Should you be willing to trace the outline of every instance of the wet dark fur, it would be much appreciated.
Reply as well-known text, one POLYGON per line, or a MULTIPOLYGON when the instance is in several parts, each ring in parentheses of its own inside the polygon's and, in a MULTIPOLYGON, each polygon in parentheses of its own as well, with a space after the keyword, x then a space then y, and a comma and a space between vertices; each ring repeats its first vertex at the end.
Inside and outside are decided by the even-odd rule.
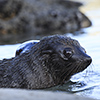
POLYGON ((51 87, 56 85, 61 84, 66 80, 69 80, 71 76, 77 73, 82 71, 90 65, 91 61, 92 61, 90 56, 87 55, 84 50, 77 41, 70 38, 59 35, 54 35, 56 36, 52 36, 46 37, 43 39, 29 50, 29 51, 11 59, 7 60, 0 61, 0 87, 9 88, 18 88, 35 89, 46 88, 51 87))

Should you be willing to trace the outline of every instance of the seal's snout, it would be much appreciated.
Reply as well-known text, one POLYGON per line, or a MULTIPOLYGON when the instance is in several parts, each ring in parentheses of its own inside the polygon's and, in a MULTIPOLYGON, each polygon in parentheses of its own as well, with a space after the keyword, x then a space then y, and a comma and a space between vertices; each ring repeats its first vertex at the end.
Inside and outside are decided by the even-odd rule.
POLYGON ((92 61, 92 58, 88 55, 86 53, 82 52, 82 56, 84 57, 82 57, 87 64, 90 65, 92 61))
POLYGON ((89 55, 85 60, 88 64, 89 66, 91 64, 92 60, 92 59, 89 55))

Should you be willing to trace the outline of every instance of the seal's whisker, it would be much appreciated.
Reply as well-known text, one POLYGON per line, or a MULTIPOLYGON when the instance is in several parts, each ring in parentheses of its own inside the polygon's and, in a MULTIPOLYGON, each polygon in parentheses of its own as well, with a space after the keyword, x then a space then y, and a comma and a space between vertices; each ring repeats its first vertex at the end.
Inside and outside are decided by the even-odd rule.
POLYGON ((95 65, 91 64, 85 71, 85 76, 84 74, 85 81, 89 82, 87 81, 91 80, 91 79, 90 75, 91 77, 94 72, 94 68, 93 70, 94 67, 93 66, 95 65))
MULTIPOLYGON (((72 64, 72 66, 74 66, 69 72, 68 74, 67 72, 67 76, 74 75, 76 73, 77 73, 78 70, 77 70, 80 64, 77 66, 77 64, 72 64)), ((65 79, 66 79, 66 78, 65 77, 65 79)))
POLYGON ((94 69, 93 65, 94 66, 92 63, 86 70, 86 74, 85 77, 89 76, 88 75, 93 73, 93 67, 94 69))
POLYGON ((63 84, 66 79, 68 80, 67 77, 69 77, 71 72, 74 70, 74 68, 67 70, 67 72, 65 72, 60 76, 63 77, 63 80, 62 80, 61 84, 63 84), (64 77, 63 76, 64 76, 64 77))
POLYGON ((78 71, 82 71, 83 69, 81 65, 84 63, 80 62, 78 67, 78 71))
MULTIPOLYGON (((67 71, 64 71, 63 69, 61 76, 60 75, 61 79, 64 75, 67 76, 68 74, 68 70, 69 72, 71 69, 69 67, 69 71, 68 68, 67 71)), ((69 66, 70 66, 70 65, 69 64, 69 66)), ((65 70, 66 70, 66 69, 65 68, 65 70)))
MULTIPOLYGON (((62 74, 63 72, 62 77, 66 72, 65 70, 70 71, 68 70, 72 70, 71 67, 68 67, 72 65, 72 63, 69 63, 63 71, 62 69, 62 74)), ((68 73, 69 72, 67 72, 67 73, 68 73)))
MULTIPOLYGON (((63 74, 62 76, 64 76, 65 75, 65 77, 64 77, 62 82, 64 82, 68 76, 70 76, 70 75, 73 72, 73 70, 75 70, 74 67, 71 68, 70 66, 70 69, 69 70, 67 70, 67 72, 64 73, 63 74), (65 74, 66 74, 66 75, 65 74)), ((72 67, 74 64, 71 64, 72 67)))
POLYGON ((95 67, 93 63, 90 64, 91 69, 92 73, 95 67))

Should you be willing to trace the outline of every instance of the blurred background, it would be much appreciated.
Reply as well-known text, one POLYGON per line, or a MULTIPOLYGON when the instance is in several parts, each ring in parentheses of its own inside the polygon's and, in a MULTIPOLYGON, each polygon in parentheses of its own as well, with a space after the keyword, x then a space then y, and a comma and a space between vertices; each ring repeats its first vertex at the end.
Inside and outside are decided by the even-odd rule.
POLYGON ((39 0, 22 0, 24 1, 18 0, 0 0, 0 8, 1 6, 0 13, 0 59, 6 58, 10 58, 15 56, 15 52, 16 50, 20 45, 20 43, 29 40, 36 39, 40 39, 44 36, 55 34, 63 34, 71 37, 78 40, 82 46, 86 49, 87 53, 92 57, 93 61, 91 65, 84 71, 75 75, 71 78, 70 82, 62 86, 58 86, 50 89, 48 90, 55 91, 61 91, 73 93, 83 96, 88 97, 99 99, 100 99, 100 47, 100 0, 72 0, 75 2, 64 0, 63 2, 59 1, 60 0, 54 2, 53 0, 43 0, 39 2, 39 0))
POLYGON ((83 30, 81 29, 88 27, 92 24, 90 20, 84 13, 85 12, 80 11, 80 7, 82 6, 82 3, 80 2, 65 0, 25 0, 0 0, 0 8, 1 6, 0 13, 0 44, 14 44, 26 41, 26 40, 35 39, 40 39, 44 36, 46 36, 54 34, 62 34, 71 33, 75 35, 76 34, 82 34, 83 32, 83 30))

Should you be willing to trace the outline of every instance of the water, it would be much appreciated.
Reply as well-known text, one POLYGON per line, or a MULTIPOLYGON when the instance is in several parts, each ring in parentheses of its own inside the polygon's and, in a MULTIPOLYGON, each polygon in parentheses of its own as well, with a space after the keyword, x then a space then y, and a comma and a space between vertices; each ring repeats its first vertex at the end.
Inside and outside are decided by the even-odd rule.
MULTIPOLYGON (((78 95, 99 99, 100 99, 100 67, 99 69, 100 65, 100 27, 100 0, 88 0, 84 2, 84 0, 76 0, 78 1, 82 1, 82 2, 87 5, 81 8, 80 9, 92 20, 93 26, 89 28, 84 29, 85 33, 77 36, 74 36, 70 34, 67 35, 73 38, 78 40, 82 46, 86 49, 88 55, 89 54, 92 58, 93 60, 91 65, 84 71, 75 75, 71 78, 71 81, 67 83, 62 86, 58 86, 54 88, 50 89, 53 90, 64 91, 77 94, 78 95)), ((10 58, 15 56, 15 52, 17 48, 18 48, 20 44, 15 44, 17 45, 6 45, 0 46, 0 59, 6 58, 10 58)))
POLYGON ((74 91, 75 92, 76 90, 76 94, 86 96, 100 99, 100 94, 99 96, 100 92, 100 67, 99 69, 100 65, 100 34, 99 34, 94 36, 84 35, 83 36, 81 35, 80 37, 76 37, 74 38, 78 39, 83 46, 84 47, 85 47, 88 54, 91 55, 92 59, 93 60, 91 65, 82 73, 80 73, 72 77, 74 78, 70 79, 75 82, 77 82, 83 84, 81 87, 81 85, 77 86, 74 85, 72 89, 72 91, 74 91))

